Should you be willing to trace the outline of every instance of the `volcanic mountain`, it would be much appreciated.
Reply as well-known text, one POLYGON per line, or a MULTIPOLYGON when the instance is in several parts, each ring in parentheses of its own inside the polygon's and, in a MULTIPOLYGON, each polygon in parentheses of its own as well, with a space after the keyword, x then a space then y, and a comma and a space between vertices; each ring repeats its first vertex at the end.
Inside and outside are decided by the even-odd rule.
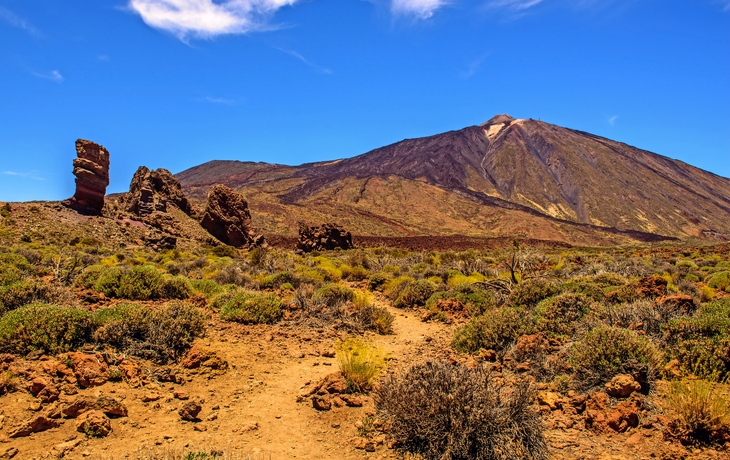
POLYGON ((423 138, 405 140, 352 158, 294 166, 232 161, 212 161, 176 174, 188 195, 201 200, 214 184, 222 183, 242 192, 250 202, 255 223, 268 234, 293 235, 297 221, 315 222, 338 221, 359 235, 396 236, 433 235, 462 235, 492 237, 527 237, 581 244, 612 244, 638 240, 647 241, 670 237, 727 237, 730 233, 730 180, 681 162, 602 137, 530 119, 515 119, 507 115, 499 115, 482 124, 423 138))

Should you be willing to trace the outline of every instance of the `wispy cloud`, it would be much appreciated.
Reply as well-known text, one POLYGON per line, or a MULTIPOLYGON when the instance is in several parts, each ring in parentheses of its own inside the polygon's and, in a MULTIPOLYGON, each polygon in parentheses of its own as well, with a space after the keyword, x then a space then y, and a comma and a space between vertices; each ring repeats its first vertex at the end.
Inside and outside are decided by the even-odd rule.
POLYGON ((64 77, 60 73, 58 70, 53 70, 47 73, 32 72, 33 75, 40 78, 52 81, 56 83, 60 83, 64 81, 64 77))
POLYGON ((503 8, 518 12, 526 10, 539 4, 543 2, 543 0, 491 0, 487 5, 488 7, 493 8, 503 8))
POLYGON ((97 60, 103 62, 108 62, 111 60, 109 56, 107 55, 97 55, 97 60))
POLYGON ((217 97, 208 96, 200 99, 198 100, 200 101, 209 103, 213 104, 226 105, 235 105, 239 102, 234 99, 223 98, 217 97))
POLYGON ((412 16, 422 19, 426 19, 432 16, 436 10, 444 6, 448 3, 446 0, 392 0, 391 5, 391 10, 395 15, 412 16))
POLYGON ((38 171, 32 171, 28 173, 24 173, 13 171, 3 171, 3 174, 6 175, 26 178, 34 180, 42 181, 46 180, 44 178, 37 175, 38 171))
POLYGON ((312 62, 297 52, 292 50, 276 47, 273 48, 291 56, 297 59, 306 65, 312 68, 316 71, 323 74, 332 74, 333 72, 329 69, 312 62))
POLYGON ((719 3, 723 4, 723 11, 726 12, 730 12, 730 0, 719 0, 719 3))
POLYGON ((299 0, 141 0, 129 0, 128 7, 141 16, 144 22, 150 26, 170 33, 185 42, 190 37, 199 38, 210 38, 225 34, 239 34, 262 30, 271 29, 268 20, 275 11, 282 7, 295 4, 299 0))
POLYGON ((25 30, 29 33, 33 35, 40 35, 40 32, 36 28, 31 25, 24 19, 18 16, 11 11, 5 8, 0 7, 0 20, 12 26, 25 30))
POLYGON ((482 56, 468 63, 468 65, 461 71, 459 75, 462 79, 466 79, 470 78, 476 74, 479 70, 485 61, 487 56, 482 56))
POLYGON ((619 117, 618 115, 613 115, 608 118, 608 120, 607 120, 610 125, 614 126, 616 122, 619 117))

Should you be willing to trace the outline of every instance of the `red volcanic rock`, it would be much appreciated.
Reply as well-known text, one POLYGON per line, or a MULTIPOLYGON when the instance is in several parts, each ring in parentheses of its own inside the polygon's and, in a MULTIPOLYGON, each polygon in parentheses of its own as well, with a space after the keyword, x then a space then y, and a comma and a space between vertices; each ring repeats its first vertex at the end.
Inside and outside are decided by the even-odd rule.
POLYGON ((319 226, 310 226, 300 223, 299 232, 299 240, 297 244, 297 249, 304 252, 311 252, 315 250, 332 250, 336 248, 346 249, 345 250, 354 248, 351 233, 339 225, 330 223, 319 226))
POLYGON ((247 201, 238 193, 225 185, 215 185, 208 195, 208 202, 201 221, 201 226, 223 243, 236 247, 251 247, 266 244, 262 235, 256 235, 253 227, 247 201))
POLYGON ((120 205, 124 211, 140 217, 146 217, 156 212, 167 212, 169 203, 176 206, 186 214, 191 216, 194 212, 193 207, 183 192, 180 183, 167 169, 150 170, 144 166, 140 166, 134 176, 130 185, 130 191, 119 199, 120 205))
POLYGON ((86 140, 80 139, 76 141, 77 158, 73 161, 74 168, 73 173, 76 177, 76 191, 73 197, 62 202, 63 204, 83 214, 100 215, 104 206, 104 199, 109 181, 109 169, 110 161, 109 152, 102 146, 86 140))

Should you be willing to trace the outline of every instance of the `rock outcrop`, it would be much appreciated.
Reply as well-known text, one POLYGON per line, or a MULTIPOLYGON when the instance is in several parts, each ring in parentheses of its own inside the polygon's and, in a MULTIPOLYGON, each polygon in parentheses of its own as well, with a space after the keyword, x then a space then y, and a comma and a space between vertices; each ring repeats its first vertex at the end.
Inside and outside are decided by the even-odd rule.
POLYGON ((73 162, 74 169, 73 173, 76 177, 76 190, 73 197, 63 201, 64 205, 84 214, 93 215, 100 215, 104 206, 104 199, 109 181, 109 174, 110 156, 108 150, 102 146, 87 140, 77 139, 76 144, 77 157, 73 162))
POLYGON ((183 192, 180 183, 167 169, 149 170, 146 166, 141 166, 134 175, 130 185, 130 191, 120 198, 119 203, 122 211, 141 217, 147 217, 156 212, 168 213, 168 205, 172 204, 189 216, 194 214, 193 206, 183 192))
POLYGON ((209 193, 207 205, 201 221, 201 226, 223 243, 236 247, 248 247, 261 246, 266 243, 262 235, 256 235, 253 227, 247 201, 238 193, 225 185, 215 185, 209 193))
POLYGON ((299 232, 299 239, 297 245, 297 249, 304 252, 310 252, 316 250, 332 250, 336 248, 340 248, 345 250, 354 248, 351 233, 339 225, 330 223, 319 226, 310 226, 300 223, 299 232))

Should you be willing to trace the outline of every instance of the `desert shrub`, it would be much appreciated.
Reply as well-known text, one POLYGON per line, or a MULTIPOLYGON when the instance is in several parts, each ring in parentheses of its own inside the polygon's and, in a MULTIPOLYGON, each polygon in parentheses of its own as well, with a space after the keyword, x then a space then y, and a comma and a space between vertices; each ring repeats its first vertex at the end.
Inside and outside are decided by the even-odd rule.
POLYGON ((8 370, 0 372, 0 396, 16 391, 20 385, 20 378, 16 374, 8 370))
POLYGON ((92 320, 91 313, 83 309, 39 303, 25 306, 7 313, 0 319, 0 351, 8 353, 24 354, 36 350, 41 350, 48 353, 61 353, 78 347, 89 341, 92 328, 92 320))
POLYGON ((315 292, 312 298, 312 302, 326 305, 330 307, 337 307, 353 300, 355 296, 355 292, 351 289, 342 285, 333 283, 324 286, 315 292))
POLYGON ((85 269, 75 278, 74 283, 77 287, 88 289, 94 289, 96 285, 100 278, 110 269, 106 267, 99 265, 91 265, 85 269))
POLYGON ((94 290, 103 294, 107 297, 117 297, 117 293, 119 288, 123 272, 120 268, 112 267, 104 267, 95 279, 93 286, 94 290))
POLYGON ((98 310, 94 313, 93 319, 97 328, 94 332, 93 337, 95 341, 112 345, 120 348, 124 348, 132 341, 142 341, 146 340, 151 312, 149 308, 135 304, 130 303, 126 303, 98 310))
POLYGON ((214 246, 209 252, 213 255, 217 257, 224 257, 235 258, 239 255, 239 251, 235 247, 223 244, 225 245, 214 246))
POLYGON ((468 323, 456 330, 452 342, 455 349, 462 352, 474 353, 482 349, 490 349, 500 352, 505 350, 520 336, 531 332, 534 326, 530 317, 521 309, 506 307, 493 311, 488 314, 474 318, 468 323))
POLYGON ((190 284, 192 288, 195 293, 201 294, 207 298, 210 298, 225 291, 224 287, 212 280, 189 280, 190 284))
POLYGON ((27 281, 22 281, 4 287, 0 287, 0 315, 7 311, 14 310, 23 306, 33 303, 54 301, 57 296, 57 289, 43 282, 27 281))
POLYGON ((351 266, 342 264, 339 268, 342 274, 342 278, 351 281, 361 281, 369 278, 369 271, 365 268, 361 266, 351 266))
POLYGON ((359 338, 351 337, 336 345, 336 357, 340 370, 347 381, 349 391, 359 392, 369 390, 378 374, 385 366, 386 355, 380 348, 359 338))
POLYGON ((453 299, 465 305, 471 316, 478 316, 493 308, 495 304, 494 298, 490 292, 476 287, 472 285, 467 284, 458 286, 451 290, 435 292, 427 301, 425 305, 427 308, 432 310, 436 308, 436 303, 440 300, 453 299))
POLYGON ((360 328, 367 330, 373 330, 382 335, 392 334, 392 326, 395 318, 386 308, 378 307, 371 305, 367 305, 358 309, 354 314, 354 316, 360 328))
POLYGON ((161 274, 156 268, 149 266, 136 266, 122 274, 119 281, 119 286, 116 291, 116 296, 124 299, 133 300, 149 300, 158 297, 160 289, 163 284, 163 279, 161 274))
POLYGON ((26 257, 18 253, 0 253, 0 265, 10 265, 27 274, 32 272, 33 268, 26 257))
POLYGON ((0 267, 0 287, 9 285, 17 282, 23 279, 24 276, 22 271, 16 267, 12 265, 8 264, 2 264, 0 267))
POLYGON ((544 278, 536 278, 526 280, 519 284, 517 284, 510 295, 509 301, 514 306, 522 306, 530 308, 534 308, 540 301, 559 293, 559 286, 553 282, 544 278))
POLYGON ((368 288, 373 291, 380 290, 384 287, 385 284, 390 278, 381 272, 371 274, 368 278, 368 288))
POLYGON ((248 258, 250 264, 255 267, 262 267, 266 263, 269 258, 268 250, 261 247, 255 247, 249 251, 248 258))
POLYGON ((272 323, 278 320, 281 315, 281 300, 275 294, 260 294, 248 291, 234 291, 227 294, 222 294, 214 304, 216 307, 220 308, 220 316, 223 320, 239 322, 244 324, 267 323, 272 323))
POLYGON ((664 409, 672 419, 669 426, 670 433, 686 444, 696 443, 703 444, 720 443, 724 433, 730 433, 730 399, 715 388, 712 383, 701 380, 689 380, 685 381, 676 381, 671 383, 663 402, 664 409))
POLYGON ((730 378, 730 299, 705 304, 690 318, 675 318, 662 327, 663 339, 671 354, 679 359, 684 371, 706 379, 723 381, 730 378))
POLYGON ((549 298, 542 301, 538 304, 535 310, 536 326, 538 330, 548 332, 551 336, 562 337, 571 337, 576 330, 578 324, 588 312, 590 308, 590 300, 585 296, 568 293, 549 298))
POLYGON ((153 297, 158 297, 164 299, 173 299, 182 300, 187 299, 193 295, 193 289, 188 279, 181 276, 164 276, 157 292, 153 293, 153 297))
POLYGON ((606 304, 596 312, 596 317, 600 323, 610 326, 626 328, 633 328, 640 324, 644 332, 651 335, 657 335, 661 327, 669 318, 664 317, 654 301, 648 300, 637 300, 632 302, 617 305, 611 304, 606 304))
POLYGON ((431 282, 426 280, 418 280, 418 281, 410 283, 402 289, 397 297, 393 302, 393 306, 397 308, 413 308, 423 306, 425 305, 427 300, 433 295, 435 288, 431 282))
POLYGON ((383 292, 388 298, 392 300, 396 300, 400 295, 403 290, 411 284, 415 282, 415 279, 411 277, 406 275, 402 275, 387 281, 383 287, 383 292))
POLYGON ((249 286, 252 282, 249 276, 244 273, 239 266, 227 266, 213 276, 211 279, 221 285, 232 284, 243 287, 249 286))
POLYGON ((262 279, 259 284, 259 289, 275 289, 280 288, 282 284, 288 283, 292 285, 298 285, 299 283, 295 276, 291 272, 285 271, 266 276, 262 279))
POLYGON ((538 414, 532 406, 533 391, 525 379, 511 388, 492 377, 488 371, 443 363, 427 363, 414 366, 401 375, 386 377, 376 389, 374 397, 376 409, 381 418, 392 425, 389 433, 403 451, 418 454, 426 460, 509 460, 514 459, 545 460, 549 457, 548 448, 543 436, 543 427, 538 414))
POLYGON ((590 331, 578 342, 571 347, 569 360, 575 369, 574 381, 580 387, 586 388, 605 383, 618 374, 623 373, 632 375, 647 391, 649 382, 653 377, 661 361, 661 354, 654 345, 647 338, 627 329, 604 326, 599 326, 590 331))
POLYGON ((723 290, 730 293, 730 271, 724 271, 722 272, 716 273, 709 276, 706 281, 707 285, 714 289, 723 290))
POLYGON ((147 334, 143 348, 152 352, 154 360, 164 363, 178 359, 186 351, 190 348, 194 339, 201 336, 205 333, 205 326, 206 316, 191 304, 180 301, 170 301, 163 308, 153 311, 149 319, 147 334))

